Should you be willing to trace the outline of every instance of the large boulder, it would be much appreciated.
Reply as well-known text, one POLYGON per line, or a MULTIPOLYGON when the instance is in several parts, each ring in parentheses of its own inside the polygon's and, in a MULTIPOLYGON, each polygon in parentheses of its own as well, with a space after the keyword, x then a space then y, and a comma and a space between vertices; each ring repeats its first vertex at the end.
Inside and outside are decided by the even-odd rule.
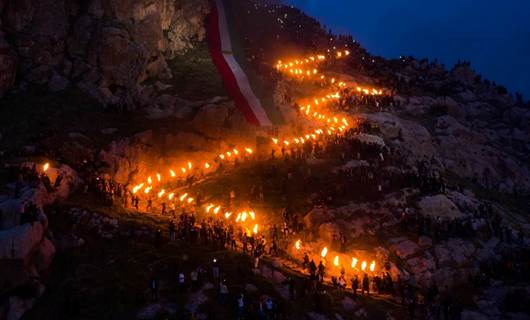
POLYGON ((438 195, 430 196, 423 197, 418 203, 420 211, 423 215, 427 215, 436 218, 449 219, 458 218, 462 216, 462 214, 454 203, 450 200, 443 193, 438 195))

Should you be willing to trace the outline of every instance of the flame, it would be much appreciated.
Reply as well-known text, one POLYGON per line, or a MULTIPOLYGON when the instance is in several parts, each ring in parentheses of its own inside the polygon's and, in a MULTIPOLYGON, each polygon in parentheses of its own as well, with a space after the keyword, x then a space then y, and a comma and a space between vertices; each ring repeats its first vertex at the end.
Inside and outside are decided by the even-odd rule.
POLYGON ((153 184, 152 183, 152 179, 150 175, 147 180, 149 185, 153 184))
POLYGON ((192 163, 188 161, 187 165, 189 170, 193 169, 192 168, 192 163))
POLYGON ((186 168, 182 167, 181 169, 182 173, 186 173, 187 169, 186 171, 186 168))
POLYGON ((187 201, 190 205, 194 200, 194 198, 191 197, 187 199, 187 201))
POLYGON ((253 211, 249 211, 249 214, 252 220, 255 220, 255 213, 253 211))
POLYGON ((352 258, 352 262, 351 267, 354 268, 355 268, 358 262, 358 259, 353 257, 352 258))
POLYGON ((241 217, 241 221, 244 222, 246 221, 247 217, 247 212, 245 211, 243 211, 241 217))
POLYGON ((253 152, 254 151, 250 148, 245 148, 245 150, 248 154, 252 154, 253 152))
POLYGON ((373 272, 374 272, 376 264, 375 261, 372 261, 369 267, 370 271, 373 272))
POLYGON ((238 213, 237 217, 236 218, 236 223, 240 221, 241 217, 241 213, 238 213))
POLYGON ((49 163, 45 163, 43 166, 43 172, 46 172, 49 168, 50 167, 49 163))
POLYGON ((168 196, 168 199, 171 200, 173 199, 175 194, 174 193, 170 193, 168 196))
POLYGON ((169 171, 172 178, 173 176, 173 179, 176 175, 176 173, 172 170, 171 169, 169 171))
POLYGON ((224 154, 220 154, 219 156, 223 161, 225 158, 224 154))
POLYGON ((335 266, 339 266, 339 256, 338 255, 336 256, 335 257, 333 261, 333 263, 335 266))
POLYGON ((367 265, 366 261, 363 261, 361 265, 361 270, 364 271, 365 270, 367 265))
POLYGON ((321 257, 324 258, 325 258, 328 252, 328 248, 326 247, 324 247, 321 252, 321 257))
POLYGON ((233 149, 233 153, 236 155, 240 154, 238 153, 240 152, 236 149, 233 149))
POLYGON ((274 144, 278 144, 278 139, 274 138, 272 138, 272 140, 274 144))
POLYGON ((134 187, 133 188, 133 194, 136 194, 138 191, 139 190, 143 187, 144 183, 140 183, 142 184, 137 185, 134 187))
POLYGON ((163 188, 158 194, 158 198, 160 198, 165 194, 165 190, 163 188))
POLYGON ((206 212, 209 213, 210 211, 214 206, 213 204, 209 204, 206 208, 206 212))
POLYGON ((230 153, 232 152, 227 151, 226 154, 228 158, 230 158, 232 154, 230 153))
POLYGON ((179 199, 181 200, 179 201, 184 201, 188 195, 188 193, 184 193, 179 199))
POLYGON ((213 211, 215 215, 216 213, 216 216, 221 208, 221 206, 217 206, 213 211))
POLYGON ((301 241, 300 239, 295 242, 295 246, 296 250, 300 250, 301 246, 301 241))
POLYGON ((209 169, 210 167, 210 165, 207 161, 204 165, 205 169, 209 169))
POLYGON ((147 186, 144 190, 144 193, 147 194, 151 191, 152 187, 150 185, 148 188, 147 186))
POLYGON ((259 225, 257 224, 255 224, 253 228, 253 233, 255 234, 259 233, 258 232, 259 225))
POLYGON ((156 175, 158 182, 162 181, 161 180, 161 176, 158 172, 156 175))
POLYGON ((229 219, 232 214, 231 212, 226 212, 225 214, 225 218, 228 219, 229 219))

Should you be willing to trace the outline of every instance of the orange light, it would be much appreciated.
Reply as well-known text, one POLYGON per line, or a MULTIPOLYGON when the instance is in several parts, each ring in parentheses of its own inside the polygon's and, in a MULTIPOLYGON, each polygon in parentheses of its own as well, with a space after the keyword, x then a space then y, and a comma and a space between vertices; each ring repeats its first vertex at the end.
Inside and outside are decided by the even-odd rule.
POLYGON ((363 261, 361 265, 361 270, 364 271, 365 270, 367 265, 366 261, 363 261))
POLYGON ((339 262, 339 257, 338 255, 336 256, 335 257, 333 261, 333 264, 338 267, 340 263, 339 262))
POLYGON ((45 163, 43 166, 43 172, 46 172, 49 168, 50 164, 49 166, 49 163, 45 163))
POLYGON ((134 187, 133 188, 133 194, 137 193, 139 189, 141 189, 143 187, 144 183, 140 183, 142 184, 137 185, 134 187))
POLYGON ((358 259, 357 259, 353 257, 352 256, 352 260, 351 267, 354 268, 355 268, 358 262, 358 259))
POLYGON ((251 211, 249 211, 249 214, 252 220, 255 220, 255 212, 251 211))
POLYGON ((158 198, 160 198, 165 194, 165 190, 163 188, 158 194, 158 198))
POLYGON ((255 234, 259 233, 258 232, 259 225, 257 224, 255 224, 253 228, 253 233, 255 234))
POLYGON ((144 190, 144 193, 147 194, 151 191, 152 187, 150 185, 148 188, 147 186, 144 190))
POLYGON ((184 201, 188 195, 188 193, 184 193, 179 199, 180 201, 184 201))
POLYGON ((147 180, 149 185, 153 184, 152 183, 152 179, 150 175, 147 180))
POLYGON ((372 261, 369 267, 370 271, 373 272, 374 272, 376 264, 375 261, 372 261))
POLYGON ((328 248, 326 247, 324 247, 321 252, 321 257, 324 258, 325 258, 328 252, 328 248))
POLYGON ((156 175, 158 181, 160 182, 161 180, 161 176, 158 172, 156 175))
POLYGON ((172 178, 173 176, 173 179, 176 175, 176 173, 172 170, 171 169, 169 171, 172 178))
POLYGON ((295 242, 295 246, 296 250, 300 250, 301 246, 301 241, 300 239, 295 242))
POLYGON ((210 164, 206 162, 204 165, 205 169, 209 169, 210 168, 210 164))
POLYGON ((210 211, 214 206, 213 204, 209 204, 206 208, 206 212, 209 213, 210 211))
POLYGON ((175 194, 174 193, 170 193, 168 196, 168 199, 171 200, 173 199, 175 194))
POLYGON ((213 211, 215 215, 216 213, 216 216, 219 212, 221 208, 221 206, 217 206, 213 211))

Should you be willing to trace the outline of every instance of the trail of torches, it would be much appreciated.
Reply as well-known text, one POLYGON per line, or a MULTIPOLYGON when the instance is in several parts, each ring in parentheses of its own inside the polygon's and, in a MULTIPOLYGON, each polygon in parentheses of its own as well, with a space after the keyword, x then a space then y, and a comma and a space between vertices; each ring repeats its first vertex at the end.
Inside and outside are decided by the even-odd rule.
MULTIPOLYGON (((367 260, 362 260, 360 264, 360 269, 357 268, 360 260, 356 257, 352 257, 350 266, 353 271, 371 272, 375 272, 376 264, 375 260, 372 260, 369 265, 367 260)), ((339 255, 335 253, 333 260, 332 259, 333 266, 337 267, 345 267, 346 264, 341 263, 341 259, 339 255)), ((330 252, 327 246, 324 246, 320 252, 320 257, 325 261, 330 252)), ((301 239, 295 240, 294 248, 298 251, 302 250, 302 243, 301 239)))

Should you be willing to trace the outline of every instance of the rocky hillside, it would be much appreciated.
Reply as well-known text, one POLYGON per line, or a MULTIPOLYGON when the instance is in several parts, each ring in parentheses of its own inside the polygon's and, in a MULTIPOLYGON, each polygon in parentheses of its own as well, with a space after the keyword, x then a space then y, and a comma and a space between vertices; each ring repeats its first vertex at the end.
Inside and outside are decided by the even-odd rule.
POLYGON ((51 91, 60 91, 70 85, 76 86, 99 100, 101 104, 130 108, 149 100, 152 86, 146 85, 147 80, 169 79, 173 76, 167 63, 184 50, 192 46, 192 42, 203 40, 205 33, 203 22, 210 9, 206 0, 186 0, 182 1, 160 0, 155 1, 135 0, 125 2, 114 0, 92 0, 88 1, 66 0, 1 0, 0 8, 0 96, 9 91, 22 92, 30 85, 47 85, 51 91))

